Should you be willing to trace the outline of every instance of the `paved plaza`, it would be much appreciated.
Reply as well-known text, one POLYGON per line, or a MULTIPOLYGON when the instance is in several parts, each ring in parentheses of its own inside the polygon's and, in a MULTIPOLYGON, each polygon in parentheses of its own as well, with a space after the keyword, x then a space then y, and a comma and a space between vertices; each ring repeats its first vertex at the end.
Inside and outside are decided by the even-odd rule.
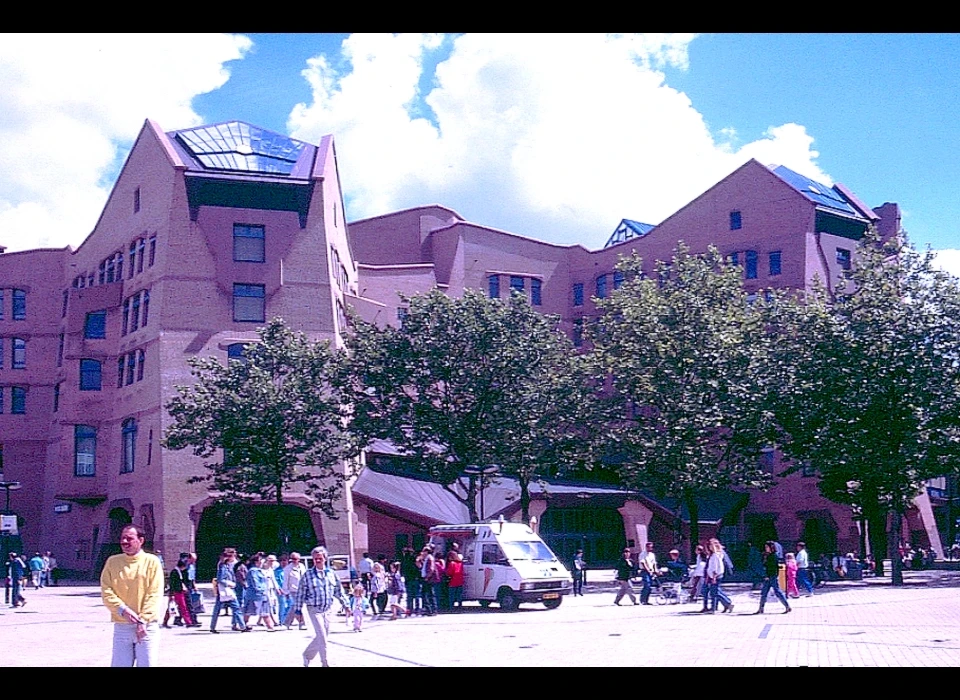
MULTIPOLYGON (((779 601, 768 600, 765 615, 755 615, 759 594, 744 583, 727 586, 736 607, 730 614, 700 615, 699 604, 632 606, 626 599, 621 607, 613 606, 612 571, 594 572, 585 597, 567 597, 559 609, 549 611, 538 605, 524 606, 514 614, 468 604, 462 613, 394 621, 366 619, 362 634, 348 630, 343 617, 333 616, 329 649, 331 665, 348 667, 513 666, 862 666, 921 667, 960 666, 960 572, 905 572, 905 587, 895 589, 884 579, 828 584, 813 596, 792 601, 794 612, 784 615, 779 601)), ((1 666, 108 666, 110 658, 112 627, 95 584, 74 584, 23 592, 29 603, 21 609, 0 608, 0 635, 5 641, 1 666)), ((260 626, 250 635, 231 632, 228 617, 219 622, 220 635, 209 634, 209 615, 204 615, 202 629, 162 629, 161 665, 181 667, 235 666, 300 667, 302 651, 313 635, 305 630, 268 632, 260 626)), ((204 591, 208 612, 211 608, 209 585, 204 591)))

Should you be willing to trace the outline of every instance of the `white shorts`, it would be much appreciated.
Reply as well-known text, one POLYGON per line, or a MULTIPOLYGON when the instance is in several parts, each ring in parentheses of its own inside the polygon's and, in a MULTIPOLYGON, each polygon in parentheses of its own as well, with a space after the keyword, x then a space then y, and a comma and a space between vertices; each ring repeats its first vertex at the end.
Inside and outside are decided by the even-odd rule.
POLYGON ((390 594, 388 598, 388 606, 394 606, 400 607, 400 598, 401 598, 400 594, 390 594))

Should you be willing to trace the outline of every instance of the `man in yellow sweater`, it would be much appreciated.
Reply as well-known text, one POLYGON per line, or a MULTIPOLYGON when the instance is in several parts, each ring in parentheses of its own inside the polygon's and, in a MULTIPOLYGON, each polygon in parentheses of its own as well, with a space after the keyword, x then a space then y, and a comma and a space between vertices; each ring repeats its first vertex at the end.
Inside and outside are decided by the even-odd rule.
POLYGON ((109 557, 101 574, 101 587, 103 604, 111 611, 111 618, 114 623, 112 666, 153 666, 159 663, 159 613, 162 605, 164 586, 164 575, 160 561, 155 555, 143 551, 144 532, 136 525, 128 525, 121 531, 120 544, 123 553, 109 557))

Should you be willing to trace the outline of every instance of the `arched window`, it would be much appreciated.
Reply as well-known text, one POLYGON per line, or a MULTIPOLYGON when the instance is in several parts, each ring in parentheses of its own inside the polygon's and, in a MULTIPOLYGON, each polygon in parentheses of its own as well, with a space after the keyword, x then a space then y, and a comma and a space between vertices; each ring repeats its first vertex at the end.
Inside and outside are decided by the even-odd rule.
POLYGON ((123 449, 121 473, 130 473, 134 471, 135 463, 137 424, 135 418, 130 418, 123 421, 122 426, 122 443, 123 449))

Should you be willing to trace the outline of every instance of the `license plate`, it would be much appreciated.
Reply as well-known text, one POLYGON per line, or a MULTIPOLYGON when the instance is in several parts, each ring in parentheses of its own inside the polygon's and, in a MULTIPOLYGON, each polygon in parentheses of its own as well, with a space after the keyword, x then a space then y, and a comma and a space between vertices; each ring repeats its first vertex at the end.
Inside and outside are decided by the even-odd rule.
POLYGON ((545 600, 552 599, 556 599, 560 597, 558 593, 547 593, 543 595, 543 599, 545 600))

